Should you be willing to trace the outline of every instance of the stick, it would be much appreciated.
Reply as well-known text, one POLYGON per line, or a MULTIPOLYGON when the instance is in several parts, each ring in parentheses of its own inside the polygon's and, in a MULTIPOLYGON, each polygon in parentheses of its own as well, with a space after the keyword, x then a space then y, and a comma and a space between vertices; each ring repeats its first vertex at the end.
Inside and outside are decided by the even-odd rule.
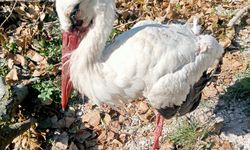
POLYGON ((235 26, 235 24, 239 19, 240 18, 244 15, 243 14, 249 10, 250 10, 250 5, 248 5, 244 7, 237 12, 235 16, 231 19, 227 25, 228 27, 232 27, 234 24, 235 26))
POLYGON ((18 123, 2 126, 0 129, 0 137, 2 137, 0 141, 0 150, 5 149, 5 147, 13 141, 13 139, 22 134, 29 129, 32 125, 36 123, 36 120, 32 118, 30 119, 29 119, 20 123, 18 123))
POLYGON ((0 26, 1 28, 4 24, 9 18, 13 12, 14 9, 17 3, 17 0, 15 0, 15 2, 12 8, 10 13, 1 24, 0 26))

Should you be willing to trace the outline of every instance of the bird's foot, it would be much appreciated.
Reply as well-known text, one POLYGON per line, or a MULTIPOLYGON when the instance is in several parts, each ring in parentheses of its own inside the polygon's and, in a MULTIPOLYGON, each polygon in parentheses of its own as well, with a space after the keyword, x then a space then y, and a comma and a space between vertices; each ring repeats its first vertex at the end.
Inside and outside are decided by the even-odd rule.
POLYGON ((159 148, 159 139, 162 133, 162 131, 164 119, 160 114, 161 113, 156 112, 155 115, 156 113, 156 126, 157 124, 155 131, 154 136, 154 140, 153 149, 151 150, 158 150, 159 148))

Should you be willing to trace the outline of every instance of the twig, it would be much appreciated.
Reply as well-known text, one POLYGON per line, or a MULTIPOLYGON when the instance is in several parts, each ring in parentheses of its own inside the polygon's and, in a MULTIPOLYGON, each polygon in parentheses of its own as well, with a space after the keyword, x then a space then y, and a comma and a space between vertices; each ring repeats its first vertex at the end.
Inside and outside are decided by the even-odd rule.
POLYGON ((124 23, 126 24, 121 24, 114 27, 115 29, 116 27, 116 29, 121 27, 124 26, 132 24, 140 20, 140 18, 137 19, 130 22, 124 23))
POLYGON ((15 2, 10 12, 10 13, 1 24, 0 27, 4 26, 3 25, 9 18, 13 12, 15 7, 17 3, 17 0, 15 0, 15 2))
POLYGON ((235 24, 239 19, 240 18, 244 15, 243 14, 249 10, 250 10, 250 5, 248 5, 244 7, 237 12, 235 16, 231 19, 227 25, 228 27, 232 27, 234 24, 235 26, 235 24))
POLYGON ((25 121, 3 126, 1 127, 0 132, 0 136, 5 138, 1 140, 0 141, 0 149, 5 149, 6 146, 11 143, 13 139, 22 134, 26 131, 34 124, 37 122, 36 119, 32 118, 30 119, 29 119, 25 121))

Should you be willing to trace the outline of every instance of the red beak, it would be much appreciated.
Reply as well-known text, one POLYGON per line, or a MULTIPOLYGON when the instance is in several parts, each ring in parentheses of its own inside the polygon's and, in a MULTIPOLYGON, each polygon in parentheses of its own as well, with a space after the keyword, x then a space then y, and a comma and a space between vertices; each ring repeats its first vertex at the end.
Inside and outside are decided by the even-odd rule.
POLYGON ((71 94, 73 86, 72 87, 72 83, 70 80, 70 72, 69 63, 70 53, 77 48, 79 44, 79 40, 76 32, 63 32, 62 37, 62 68, 61 85, 61 89, 62 93, 61 98, 61 103, 63 111, 64 111, 67 106, 68 100, 71 94))

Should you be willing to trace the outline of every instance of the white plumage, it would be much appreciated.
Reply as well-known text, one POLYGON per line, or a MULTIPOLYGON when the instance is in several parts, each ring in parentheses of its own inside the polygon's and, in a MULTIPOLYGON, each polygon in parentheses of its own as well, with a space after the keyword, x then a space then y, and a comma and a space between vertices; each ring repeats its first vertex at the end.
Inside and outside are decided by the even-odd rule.
MULTIPOLYGON (((218 59, 222 56, 223 49, 213 37, 209 35, 196 35, 193 30, 194 26, 189 25, 171 24, 165 25, 150 21, 143 21, 139 22, 130 30, 121 34, 105 47, 105 45, 112 28, 115 14, 114 0, 80 0, 69 4, 72 4, 81 2, 79 10, 88 10, 83 12, 85 26, 89 24, 93 20, 88 32, 82 40, 78 48, 72 52, 70 59, 70 70, 71 80, 75 89, 77 89, 80 93, 88 96, 90 100, 97 104, 106 103, 113 105, 135 99, 141 96, 146 97, 152 106, 159 109, 168 106, 180 106, 185 99, 190 89, 200 78, 203 72, 209 68, 218 59)), ((65 8, 71 8, 61 1, 57 3, 57 10, 63 30, 67 30, 67 26, 71 26, 65 18, 65 13, 59 13, 65 11, 65 8)))
POLYGON ((169 24, 165 25, 152 21, 142 21, 135 24, 133 28, 123 33, 106 45, 106 42, 111 32, 113 23, 115 18, 115 4, 113 0, 57 0, 56 7, 63 32, 63 57, 71 56, 68 62, 63 59, 64 66, 62 72, 62 109, 66 107, 68 96, 72 82, 75 89, 89 97, 90 100, 99 105, 103 103, 113 105, 117 105, 128 102, 142 96, 146 97, 150 104, 160 112, 156 115, 157 127, 155 134, 153 150, 159 149, 158 145, 163 125, 163 117, 170 118, 175 114, 182 115, 194 110, 198 105, 201 98, 201 92, 210 78, 208 74, 203 73, 221 57, 224 50, 219 44, 214 37, 207 35, 200 35, 200 27, 196 18, 192 24, 169 24), (65 73, 70 68, 69 74, 65 73), (76 41, 80 38, 80 44, 76 41), (69 55, 67 50, 72 51, 69 55), (68 82, 69 77, 71 82, 68 82))

